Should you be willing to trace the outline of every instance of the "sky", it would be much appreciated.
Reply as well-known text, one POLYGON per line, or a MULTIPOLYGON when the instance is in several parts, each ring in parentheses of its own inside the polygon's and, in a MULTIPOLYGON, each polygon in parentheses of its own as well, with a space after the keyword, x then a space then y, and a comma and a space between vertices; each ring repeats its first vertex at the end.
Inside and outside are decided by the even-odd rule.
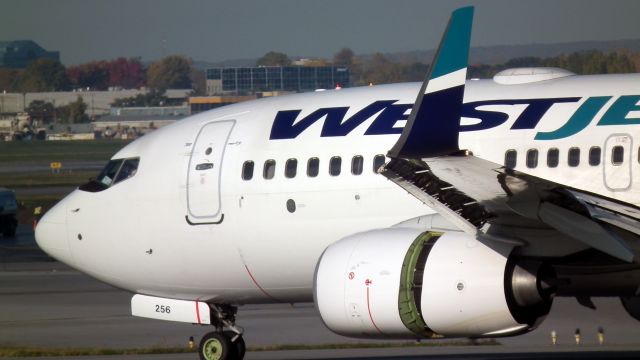
POLYGON ((280 51, 292 56, 321 57, 331 58, 341 47, 349 47, 359 54, 433 49, 437 46, 451 11, 460 6, 476 5, 472 46, 507 45, 595 40, 602 41, 640 38, 640 0, 486 0, 468 1, 446 0, 47 0, 0 0, 0 40, 33 40, 48 50, 58 50, 65 66, 96 60, 106 60, 118 57, 139 57, 148 62, 172 54, 181 54, 199 61, 216 61, 259 57, 269 51, 280 51))

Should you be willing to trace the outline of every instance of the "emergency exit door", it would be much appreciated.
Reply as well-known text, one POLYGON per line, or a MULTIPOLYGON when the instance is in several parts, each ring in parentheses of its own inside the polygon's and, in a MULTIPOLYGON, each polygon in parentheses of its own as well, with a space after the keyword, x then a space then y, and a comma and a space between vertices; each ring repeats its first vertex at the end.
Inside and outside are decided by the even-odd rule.
POLYGON ((190 158, 187 179, 187 204, 190 222, 203 222, 214 221, 221 217, 221 177, 225 148, 232 129, 235 124, 234 120, 209 123, 202 127, 194 143, 190 158))
POLYGON ((632 137, 626 134, 614 134, 606 140, 603 160, 604 166, 604 179, 606 187, 615 191, 621 191, 629 189, 631 185, 631 162, 632 137))

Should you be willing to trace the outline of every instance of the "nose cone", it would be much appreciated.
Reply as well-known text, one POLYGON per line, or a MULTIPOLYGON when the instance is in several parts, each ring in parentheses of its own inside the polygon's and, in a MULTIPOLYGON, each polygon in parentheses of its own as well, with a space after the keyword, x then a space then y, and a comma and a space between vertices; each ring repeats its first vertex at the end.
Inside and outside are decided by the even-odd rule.
POLYGON ((36 241, 39 247, 49 255, 62 262, 69 264, 72 262, 67 236, 66 207, 63 200, 45 213, 45 214, 38 223, 35 232, 36 241))

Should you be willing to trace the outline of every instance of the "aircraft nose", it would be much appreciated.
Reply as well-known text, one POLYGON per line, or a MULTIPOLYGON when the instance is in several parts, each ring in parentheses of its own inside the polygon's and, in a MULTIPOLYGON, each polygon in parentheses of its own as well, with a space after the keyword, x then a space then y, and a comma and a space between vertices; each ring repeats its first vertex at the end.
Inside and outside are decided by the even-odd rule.
POLYGON ((36 241, 39 247, 45 252, 54 258, 62 262, 69 264, 72 260, 67 237, 66 206, 61 202, 56 205, 48 211, 45 214, 38 223, 35 232, 36 241))

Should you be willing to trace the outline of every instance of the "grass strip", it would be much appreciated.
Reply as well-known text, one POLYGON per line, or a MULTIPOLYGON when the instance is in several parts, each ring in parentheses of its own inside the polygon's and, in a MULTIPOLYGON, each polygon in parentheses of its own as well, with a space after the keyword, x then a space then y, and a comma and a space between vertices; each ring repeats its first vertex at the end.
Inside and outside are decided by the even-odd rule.
MULTIPOLYGON (((190 349, 186 347, 161 347, 139 348, 121 349, 99 348, 94 349, 88 348, 47 348, 25 347, 0 347, 0 357, 50 357, 57 356, 61 357, 82 356, 119 355, 175 354, 180 353, 188 353, 195 352, 197 349, 190 349)), ((314 345, 297 345, 293 344, 261 346, 248 347, 248 351, 256 352, 267 351, 308 350, 356 349, 371 348, 397 348, 420 347, 463 346, 491 346, 500 345, 499 342, 493 339, 485 340, 445 341, 403 342, 359 343, 322 344, 314 345)))
POLYGON ((107 160, 120 149, 130 142, 121 140, 95 140, 91 141, 22 141, 0 142, 0 164, 17 163, 55 162, 74 161, 96 161, 107 160))
POLYGON ((44 172, 22 173, 16 173, 0 174, 0 186, 11 189, 18 190, 22 188, 32 188, 56 186, 77 186, 86 183, 90 177, 96 177, 98 172, 94 170, 87 171, 83 170, 81 171, 66 171, 58 173, 44 172))

